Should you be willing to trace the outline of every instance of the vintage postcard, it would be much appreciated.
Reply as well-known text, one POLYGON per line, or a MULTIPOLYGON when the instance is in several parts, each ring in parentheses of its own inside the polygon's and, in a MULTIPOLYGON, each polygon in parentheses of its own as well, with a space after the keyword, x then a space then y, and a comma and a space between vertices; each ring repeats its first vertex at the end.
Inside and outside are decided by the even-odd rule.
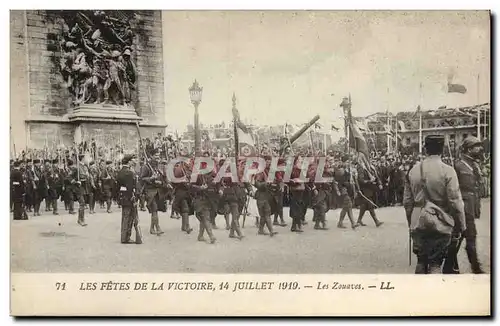
POLYGON ((487 316, 491 314, 491 83, 490 11, 328 11, 324 10, 224 11, 86 10, 11 10, 10 16, 10 295, 12 316, 487 316))

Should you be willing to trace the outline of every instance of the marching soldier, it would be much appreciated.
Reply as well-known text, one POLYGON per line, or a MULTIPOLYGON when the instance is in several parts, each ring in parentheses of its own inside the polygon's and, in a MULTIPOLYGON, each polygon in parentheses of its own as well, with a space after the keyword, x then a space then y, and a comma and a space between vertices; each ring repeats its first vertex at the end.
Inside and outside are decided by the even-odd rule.
MULTIPOLYGON (((284 174, 283 170, 276 173, 276 186, 274 186, 270 189, 276 203, 276 210, 274 214, 274 218, 273 225, 276 226, 286 227, 287 225, 284 220, 283 213, 283 203, 284 199, 285 183, 283 182, 284 174), (278 218, 281 220, 278 222, 278 218)), ((285 159, 280 159, 277 164, 281 166, 285 164, 285 159)))
POLYGON ((45 173, 41 170, 41 161, 38 159, 34 159, 33 162, 34 163, 33 170, 33 185, 34 193, 34 216, 41 216, 40 212, 40 208, 42 201, 46 198, 47 194, 47 181, 45 173))
MULTIPOLYGON (((319 230, 329 230, 326 226, 326 214, 329 209, 329 200, 332 189, 337 184, 333 183, 322 182, 316 183, 312 182, 311 187, 311 203, 314 213, 313 221, 315 222, 314 229, 319 230)), ((329 166, 325 166, 325 170, 322 177, 333 177, 333 167, 329 166)), ((315 178, 316 171, 314 168, 311 172, 311 178, 315 178)))
POLYGON ((159 223, 158 210, 159 191, 163 184, 163 182, 158 168, 160 157, 160 155, 157 149, 154 149, 151 154, 153 155, 150 164, 145 164, 141 170, 140 179, 143 183, 145 188, 146 196, 147 207, 151 215, 151 220, 150 233, 153 234, 160 235, 164 233, 161 228, 159 223))
POLYGON ((379 221, 376 215, 375 210, 376 206, 374 202, 377 191, 383 189, 381 182, 378 177, 373 174, 373 171, 369 171, 369 167, 365 166, 365 164, 359 161, 357 170, 358 174, 359 195, 358 198, 360 202, 360 209, 357 224, 360 226, 367 226, 361 221, 366 211, 368 211, 375 223, 376 227, 380 227, 384 222, 379 221))
POLYGON ((450 243, 455 237, 453 233, 461 234, 465 227, 464 207, 459 187, 457 175, 451 167, 442 162, 441 157, 444 146, 444 137, 439 135, 430 135, 425 138, 425 149, 428 156, 422 161, 418 163, 409 171, 405 185, 403 204, 413 240, 413 251, 417 256, 416 274, 436 274, 441 273, 441 267, 450 250, 450 243), (432 207, 433 213, 424 213, 429 216, 441 215, 440 211, 450 215, 452 219, 453 232, 444 232, 442 225, 446 224, 444 229, 448 229, 449 223, 440 222, 446 218, 437 218, 433 221, 421 227, 419 222, 422 216, 426 202, 431 202, 436 207, 432 207))
POLYGON ((75 192, 75 196, 77 200, 79 205, 78 214, 78 223, 82 226, 86 226, 85 219, 85 208, 86 204, 85 199, 88 196, 90 184, 89 183, 89 172, 87 167, 82 160, 84 159, 84 155, 79 155, 79 159, 78 166, 74 170, 72 176, 73 177, 72 182, 74 186, 75 192))
POLYGON ((190 227, 189 220, 190 215, 194 215, 193 201, 189 181, 191 173, 191 168, 188 163, 183 162, 179 162, 174 168, 174 177, 179 178, 185 177, 187 179, 183 182, 178 182, 173 184, 173 196, 172 211, 176 211, 180 213, 181 217, 181 230, 189 234, 194 230, 190 227))
POLYGON ((257 202, 257 206, 260 217, 258 235, 270 235, 271 237, 278 233, 273 230, 270 216, 273 214, 276 208, 275 199, 273 195, 270 190, 271 184, 267 181, 270 168, 271 161, 271 157, 265 157, 266 163, 266 167, 264 171, 260 173, 255 176, 255 186, 257 190, 255 194, 255 198, 257 202), (264 226, 267 226, 269 233, 264 232, 264 226))
POLYGON ((356 193, 356 184, 354 180, 355 176, 355 172, 350 163, 348 155, 345 155, 342 159, 342 165, 334 171, 335 179, 338 189, 336 193, 341 209, 339 220, 337 226, 339 228, 346 228, 343 224, 344 219, 346 215, 347 215, 351 223, 351 227, 354 231, 358 226, 354 221, 352 209, 353 205, 353 201, 356 193))
POLYGON ((121 244, 137 243, 130 239, 131 237, 134 219, 138 218, 136 215, 135 204, 136 206, 136 199, 135 195, 137 190, 136 176, 133 170, 132 172, 131 166, 133 166, 133 156, 125 156, 122 161, 122 169, 118 172, 116 180, 118 188, 121 194, 120 196, 121 200, 122 213, 121 232, 121 244))
POLYGON ((300 233, 303 232, 302 225, 305 221, 305 215, 307 211, 307 194, 306 185, 304 181, 300 179, 301 171, 302 157, 298 156, 296 160, 292 171, 291 178, 289 183, 290 195, 290 209, 289 213, 292 220, 292 224, 291 231, 300 233))
POLYGON ((111 208, 113 194, 114 178, 114 173, 111 160, 106 161, 106 166, 101 172, 100 179, 102 183, 102 189, 103 199, 105 200, 107 213, 112 213, 111 208))
POLYGON ((19 161, 15 161, 13 164, 13 168, 11 172, 10 180, 11 184, 11 196, 13 204, 13 216, 14 220, 27 220, 28 218, 26 212, 24 211, 24 207, 23 202, 25 194, 25 185, 23 175, 20 169, 20 165, 21 165, 19 161))
POLYGON ((455 170, 457 174, 464 205, 466 229, 464 236, 466 241, 466 251, 471 267, 473 273, 478 274, 484 273, 478 258, 476 243, 477 231, 475 223, 475 219, 479 219, 480 215, 480 208, 481 204, 480 199, 481 180, 482 176, 479 164, 481 158, 483 154, 483 144, 478 138, 470 136, 464 140, 462 147, 463 153, 461 159, 457 160, 455 164, 455 170))
POLYGON ((64 183, 63 197, 65 208, 71 215, 75 214, 74 207, 74 202, 75 198, 74 191, 74 184, 70 183, 73 180, 72 173, 74 169, 73 162, 71 159, 67 158, 66 161, 67 166, 65 168, 63 177, 64 183))
POLYGON ((46 199, 48 206, 52 208, 54 215, 59 215, 58 210, 58 204, 57 202, 61 194, 62 188, 62 181, 58 166, 58 160, 56 159, 52 161, 52 165, 50 168, 50 172, 48 176, 48 195, 46 199))
POLYGON ((88 197, 89 207, 89 214, 95 214, 95 211, 96 199, 98 199, 98 188, 99 190, 98 182, 99 174, 98 170, 94 161, 90 161, 88 170, 89 174, 89 193, 88 197))
POLYGON ((218 185, 213 182, 214 176, 212 172, 204 175, 200 174, 195 182, 190 184, 194 194, 194 208, 196 216, 200 223, 198 238, 198 241, 205 241, 204 232, 206 231, 209 236, 211 244, 215 243, 216 239, 213 234, 211 217, 212 211, 216 203, 213 203, 214 195, 220 196, 218 189, 218 185))
POLYGON ((32 212, 32 209, 34 205, 34 189, 33 172, 33 168, 32 159, 27 159, 25 168, 24 173, 24 178, 26 181, 25 203, 26 210, 28 213, 32 212))

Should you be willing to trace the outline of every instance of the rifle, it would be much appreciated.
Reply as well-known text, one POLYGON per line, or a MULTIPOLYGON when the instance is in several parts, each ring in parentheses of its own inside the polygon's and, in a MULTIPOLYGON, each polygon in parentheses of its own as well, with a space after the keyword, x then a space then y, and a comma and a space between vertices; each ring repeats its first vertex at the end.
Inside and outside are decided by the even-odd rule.
POLYGON ((132 206, 133 204, 132 210, 133 220, 133 224, 135 231, 135 235, 136 235, 135 239, 135 243, 138 244, 142 244, 142 232, 139 223, 139 218, 137 204, 137 200, 135 196, 135 190, 134 193, 131 200, 132 200, 132 206))
POLYGON ((244 208, 242 212, 243 216, 242 228, 244 228, 247 214, 248 210, 248 207, 250 199, 250 195, 248 194, 246 203, 244 208))

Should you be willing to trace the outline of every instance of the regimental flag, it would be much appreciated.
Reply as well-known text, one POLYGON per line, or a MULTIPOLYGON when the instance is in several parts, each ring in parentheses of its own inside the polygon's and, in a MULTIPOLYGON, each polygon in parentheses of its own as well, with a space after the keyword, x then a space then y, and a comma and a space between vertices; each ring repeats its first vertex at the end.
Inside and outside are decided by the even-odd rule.
POLYGON ((348 122, 349 136, 349 143, 350 147, 354 149, 358 152, 363 153, 365 157, 369 157, 368 145, 365 139, 352 117, 351 110, 349 106, 347 113, 348 122))
POLYGON ((448 85, 448 93, 457 93, 464 94, 467 92, 467 88, 463 85, 459 84, 454 84, 449 82, 448 85))
POLYGON ((233 106, 232 110, 234 123, 234 135, 236 147, 239 154, 239 156, 243 156, 247 157, 256 156, 257 152, 255 144, 250 129, 241 121, 240 116, 235 104, 236 99, 233 94, 233 106))

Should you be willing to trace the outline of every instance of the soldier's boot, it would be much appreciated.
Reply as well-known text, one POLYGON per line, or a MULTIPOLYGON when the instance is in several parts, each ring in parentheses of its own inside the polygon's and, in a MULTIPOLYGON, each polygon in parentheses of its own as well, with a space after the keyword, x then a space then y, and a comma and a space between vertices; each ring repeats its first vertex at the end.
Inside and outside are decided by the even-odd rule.
POLYGON ((91 196, 89 199, 90 212, 88 213, 92 214, 95 214, 95 208, 96 202, 94 196, 91 196))
POLYGON ((244 236, 241 230, 240 224, 238 219, 234 219, 233 224, 234 222, 234 229, 238 236, 238 239, 241 240, 245 237, 244 236))
POLYGON ((442 272, 441 265, 436 263, 430 263, 428 267, 428 274, 441 274, 442 272))
POLYGON ((281 224, 278 222, 278 213, 276 213, 274 214, 273 225, 278 226, 281 224))
POLYGON ((53 215, 59 215, 58 210, 58 206, 57 199, 54 199, 52 202, 53 211, 53 215))
POLYGON ((204 226, 210 239, 210 243, 212 244, 216 242, 216 239, 213 234, 210 221, 207 219, 203 219, 204 226))
POLYGON ((337 227, 340 228, 346 228, 343 224, 344 218, 345 220, 346 212, 343 208, 343 210, 341 212, 338 223, 337 222, 337 227))
POLYGON ((278 233, 279 232, 277 232, 273 230, 273 226, 272 221, 270 216, 269 215, 266 219, 266 224, 269 231, 270 236, 272 237, 278 233))
POLYGON ((479 261, 477 251, 476 242, 476 238, 472 238, 474 239, 466 239, 466 251, 471 267, 472 273, 477 274, 483 274, 484 272, 479 261))
POLYGON ((351 224, 351 228, 354 230, 360 226, 362 224, 355 223, 354 220, 352 210, 352 208, 348 208, 347 213, 347 215, 349 219, 351 224))
POLYGON ((49 199, 45 199, 45 207, 46 205, 45 210, 47 212, 51 211, 50 206, 52 205, 50 205, 51 203, 49 199))
POLYGON ((371 216, 375 223, 376 227, 379 227, 384 223, 382 222, 378 219, 374 210, 372 209, 369 211, 371 216))
POLYGON ((297 218, 297 223, 296 230, 297 228, 296 232, 300 233, 304 232, 302 228, 302 226, 303 222, 301 218, 297 218))
POLYGON ((366 226, 365 222, 364 224, 363 221, 363 217, 365 214, 365 210, 361 209, 359 210, 358 221, 356 223, 357 226, 366 226))
POLYGON ((203 221, 200 220, 199 231, 197 240, 200 241, 205 241, 204 235, 205 227, 203 221))
POLYGON ((86 222, 85 224, 85 220, 84 213, 85 213, 84 209, 85 209, 83 205, 78 211, 78 224, 82 226, 87 226, 86 222))
POLYGON ((72 201, 70 201, 68 205, 69 214, 76 214, 75 210, 74 209, 74 202, 72 201))
POLYGON ((417 263, 415 269, 415 274, 428 274, 428 267, 426 262, 421 260, 422 259, 418 258, 417 263))
POLYGON ((320 223, 320 219, 319 218, 315 218, 314 220, 315 224, 314 225, 314 229, 319 230, 321 229, 320 223))
POLYGON ((235 233, 236 229, 235 231, 235 224, 234 219, 231 223, 231 226, 229 234, 229 238, 236 238, 235 233))
POLYGON ((266 224, 266 218, 262 216, 260 219, 259 226, 258 235, 269 235, 268 233, 264 231, 264 227, 266 224))
POLYGON ((156 234, 155 225, 154 217, 154 213, 151 213, 150 231, 150 235, 151 234, 155 235, 156 234))
POLYGON ((158 212, 154 212, 154 216, 155 216, 154 218, 156 233, 158 236, 162 234, 164 234, 164 233, 161 228, 159 224, 159 221, 158 212))
POLYGON ((189 220, 189 215, 187 213, 183 213, 181 214, 183 227, 184 228, 183 231, 184 231, 188 234, 190 234, 191 233, 193 229, 190 227, 189 220))
POLYGON ((112 213, 111 208, 112 203, 111 199, 108 199, 107 202, 107 213, 112 213))
POLYGON ((321 230, 328 230, 329 228, 328 229, 327 224, 325 218, 323 217, 320 222, 321 224, 321 230))
POLYGON ((230 230, 231 229, 230 224, 230 220, 229 213, 225 214, 224 213, 224 217, 226 225, 226 230, 230 230))

